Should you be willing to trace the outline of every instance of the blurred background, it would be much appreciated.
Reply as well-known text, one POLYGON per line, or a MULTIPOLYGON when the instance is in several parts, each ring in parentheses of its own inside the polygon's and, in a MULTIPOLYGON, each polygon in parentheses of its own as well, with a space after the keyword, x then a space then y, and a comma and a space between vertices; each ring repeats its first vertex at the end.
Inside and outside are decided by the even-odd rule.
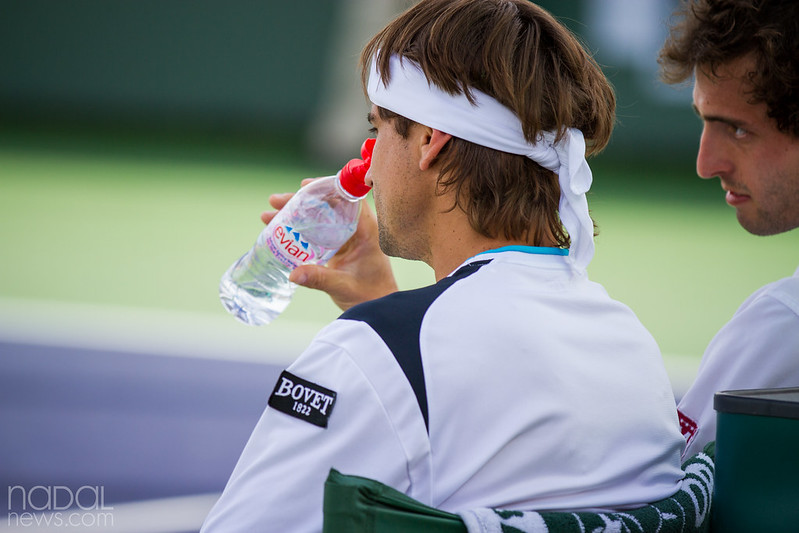
MULTIPOLYGON (((223 271, 255 242, 270 193, 296 190, 302 178, 331 174, 356 153, 368 129, 356 65, 358 51, 371 35, 411 2, 395 0, 214 1, 210 0, 6 0, 0 4, 0 423, 0 531, 58 530, 70 519, 89 529, 116 531, 195 531, 226 481, 279 373, 338 311, 325 296, 300 288, 288 310, 270 326, 255 329, 237 323, 219 304, 216 287, 223 271)), ((667 87, 658 81, 656 59, 675 0, 543 0, 539 2, 578 34, 618 90, 618 124, 609 148, 593 161, 594 185, 589 200, 600 231, 589 275, 638 314, 660 345, 678 397, 690 383, 707 342, 753 290, 796 270, 797 232, 762 239, 745 233, 738 225, 716 180, 698 180, 693 165, 701 125, 690 109, 690 87, 667 87)), ((423 264, 394 261, 401 288, 430 284, 433 273, 423 264)))

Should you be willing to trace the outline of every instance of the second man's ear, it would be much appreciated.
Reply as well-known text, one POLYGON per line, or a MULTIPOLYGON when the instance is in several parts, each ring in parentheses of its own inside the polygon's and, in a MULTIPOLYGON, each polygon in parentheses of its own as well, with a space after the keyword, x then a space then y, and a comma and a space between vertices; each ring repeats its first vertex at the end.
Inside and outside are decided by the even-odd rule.
POLYGON ((427 142, 422 146, 420 164, 420 170, 424 171, 429 169, 443 148, 452 137, 451 135, 435 129, 430 129, 430 133, 425 139, 427 142))

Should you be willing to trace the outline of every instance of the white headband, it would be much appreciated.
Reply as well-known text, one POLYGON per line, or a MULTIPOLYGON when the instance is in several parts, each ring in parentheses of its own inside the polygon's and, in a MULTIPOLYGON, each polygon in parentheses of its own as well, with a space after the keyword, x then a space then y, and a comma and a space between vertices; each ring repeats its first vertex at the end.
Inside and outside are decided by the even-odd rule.
POLYGON ((475 104, 471 104, 465 94, 451 95, 427 80, 421 68, 411 60, 393 54, 390 58, 390 77, 388 85, 383 83, 376 69, 376 59, 372 59, 367 91, 372 103, 401 115, 413 121, 488 148, 528 157, 545 168, 558 174, 561 191, 559 206, 560 218, 571 239, 569 259, 577 272, 583 272, 594 255, 594 229, 585 194, 591 188, 592 174, 585 158, 585 142, 581 130, 569 128, 561 140, 555 144, 555 132, 542 132, 537 143, 531 144, 524 137, 520 121, 515 113, 487 94, 471 89, 475 104))

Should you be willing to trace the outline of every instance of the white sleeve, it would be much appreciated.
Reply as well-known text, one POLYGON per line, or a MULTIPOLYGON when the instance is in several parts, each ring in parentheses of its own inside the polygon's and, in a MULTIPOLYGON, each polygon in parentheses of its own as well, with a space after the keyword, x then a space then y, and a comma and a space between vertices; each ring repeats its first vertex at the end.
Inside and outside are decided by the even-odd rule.
MULTIPOLYGON (((401 424, 392 414, 397 412, 397 405, 387 406, 386 401, 401 395, 401 403, 406 403, 407 381, 396 383, 396 369, 391 368, 393 360, 373 349, 382 345, 376 335, 370 337, 370 328, 348 326, 347 337, 357 336, 355 345, 362 347, 360 360, 382 361, 382 371, 376 378, 372 369, 364 369, 349 352, 323 331, 288 370, 290 376, 311 384, 308 389, 335 392, 335 401, 331 407, 325 428, 268 406, 254 430, 222 495, 207 518, 202 529, 203 533, 254 531, 322 531, 323 484, 331 467, 346 473, 374 478, 406 492, 411 484, 408 462, 414 453, 403 440, 401 424), (381 390, 387 382, 395 389, 395 394, 381 390)), ((331 403, 323 397, 316 407, 331 403)), ((282 385, 279 378, 275 391, 282 385)))
MULTIPOLYGON (((714 392, 729 390, 773 388, 799 386, 799 292, 781 291, 775 293, 765 291, 754 295, 742 305, 733 317, 717 334, 706 349, 695 381, 678 406, 683 427, 688 442, 683 457, 687 458, 703 449, 704 445, 715 439, 716 427, 716 413, 713 407, 714 392), (695 424, 694 435, 686 434, 686 425, 695 424)), ((799 280, 788 279, 787 283, 796 286, 799 280)))

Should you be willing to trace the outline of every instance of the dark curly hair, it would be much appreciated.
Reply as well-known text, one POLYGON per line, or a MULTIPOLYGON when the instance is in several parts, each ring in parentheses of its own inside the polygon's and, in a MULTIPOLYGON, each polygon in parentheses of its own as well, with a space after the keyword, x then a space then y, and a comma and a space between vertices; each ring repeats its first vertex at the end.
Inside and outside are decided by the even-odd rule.
POLYGON ((768 116, 775 120, 780 131, 799 138, 799 0, 683 0, 669 37, 659 55, 662 79, 668 83, 680 83, 690 78, 697 67, 714 76, 721 65, 751 54, 754 60, 755 70, 748 75, 751 86, 751 103, 766 103, 768 116))

